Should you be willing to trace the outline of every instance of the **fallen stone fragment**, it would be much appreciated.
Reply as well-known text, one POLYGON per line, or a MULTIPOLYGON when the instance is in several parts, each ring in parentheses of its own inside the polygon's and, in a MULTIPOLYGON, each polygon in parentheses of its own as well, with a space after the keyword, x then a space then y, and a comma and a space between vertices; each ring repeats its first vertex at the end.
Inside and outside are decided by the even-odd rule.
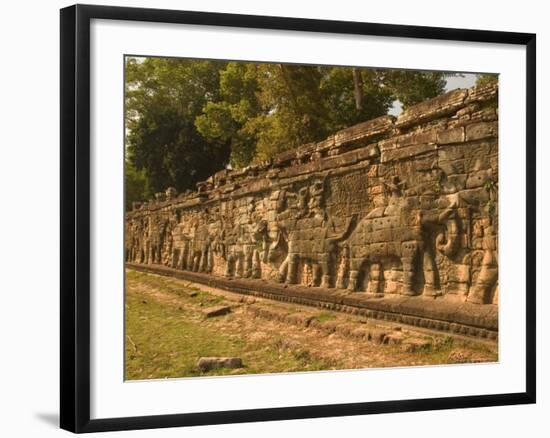
POLYGON ((369 337, 369 331, 367 328, 363 328, 361 327, 356 329, 351 332, 351 336, 357 339, 368 339, 369 337))
POLYGON ((477 353, 463 349, 453 349, 449 354, 448 359, 449 363, 473 363, 486 362, 488 358, 481 353, 477 353))
POLYGON ((231 308, 228 306, 213 306, 215 307, 210 307, 203 310, 202 312, 206 319, 207 318, 221 316, 225 315, 231 312, 231 308))
POLYGON ((241 358, 235 357, 200 357, 197 363, 197 367, 203 372, 208 371, 215 369, 226 368, 242 368, 242 362, 241 358))
POLYGON ((299 313, 294 313, 287 316, 286 319, 290 324, 298 325, 307 327, 313 319, 313 316, 303 315, 305 314, 299 313))
POLYGON ((399 332, 395 332, 386 336, 385 341, 385 343, 395 345, 404 343, 403 342, 403 335, 399 332))
POLYGON ((432 344, 429 340, 412 338, 403 342, 402 346, 402 350, 406 352, 415 352, 423 350, 430 348, 432 344))
POLYGON ((251 312, 256 316, 269 320, 279 321, 284 322, 291 313, 287 311, 280 309, 272 307, 264 306, 255 304, 248 306, 247 310, 251 312))
POLYGON ((370 329, 369 334, 369 340, 377 344, 381 344, 385 343, 386 335, 385 331, 380 330, 376 329, 370 329))
POLYGON ((310 321, 309 327, 312 327, 322 331, 326 333, 330 334, 335 332, 338 325, 338 321, 320 321, 314 318, 310 321))

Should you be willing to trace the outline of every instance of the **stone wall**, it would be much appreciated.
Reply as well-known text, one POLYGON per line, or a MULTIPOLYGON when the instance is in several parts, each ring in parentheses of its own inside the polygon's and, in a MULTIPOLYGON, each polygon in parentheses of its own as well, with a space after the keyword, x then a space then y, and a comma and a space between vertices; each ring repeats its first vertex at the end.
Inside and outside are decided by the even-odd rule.
POLYGON ((448 302, 494 305, 498 302, 498 90, 496 84, 469 89, 459 89, 409 108, 398 117, 384 116, 345 129, 318 143, 308 144, 281 154, 269 161, 242 169, 221 171, 197 185, 197 191, 178 194, 171 187, 147 203, 137 204, 125 215, 126 262, 134 264, 158 265, 220 277, 264 280, 263 285, 281 283, 291 288, 308 287, 362 295, 383 300, 398 296, 431 297, 448 302))

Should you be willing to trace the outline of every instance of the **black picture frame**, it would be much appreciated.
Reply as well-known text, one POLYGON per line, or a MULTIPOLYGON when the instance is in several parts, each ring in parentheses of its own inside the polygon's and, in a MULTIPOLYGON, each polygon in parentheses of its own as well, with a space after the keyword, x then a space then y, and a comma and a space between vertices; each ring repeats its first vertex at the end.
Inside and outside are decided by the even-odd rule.
POLYGON ((60 427, 76 433, 152 428, 359 415, 378 413, 433 410, 536 403, 536 340, 535 336, 536 238, 535 232, 536 142, 536 34, 352 22, 168 10, 84 5, 74 5, 61 10, 60 28, 61 150, 61 273, 61 278, 60 427), (526 144, 527 148, 526 241, 526 291, 526 391, 515 393, 371 402, 212 412, 204 412, 119 418, 90 419, 90 140, 90 23, 92 19, 120 20, 301 31, 444 40, 448 41, 502 43, 526 46, 526 144))

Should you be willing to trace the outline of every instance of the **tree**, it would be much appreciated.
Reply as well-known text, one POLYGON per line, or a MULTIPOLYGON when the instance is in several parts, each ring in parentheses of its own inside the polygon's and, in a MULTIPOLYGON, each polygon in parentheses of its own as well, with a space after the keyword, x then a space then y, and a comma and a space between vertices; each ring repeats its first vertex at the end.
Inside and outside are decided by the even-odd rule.
POLYGON ((131 210, 133 202, 140 202, 146 200, 152 196, 148 186, 147 179, 144 172, 136 170, 129 160, 125 160, 124 178, 125 180, 125 207, 127 211, 131 210))
POLYGON ((239 62, 229 62, 219 75, 219 101, 215 102, 211 101, 206 103, 201 114, 195 118, 195 125, 199 133, 208 139, 229 143, 231 152, 230 161, 234 167, 243 167, 250 163, 254 157, 256 150, 256 136, 245 126, 250 119, 258 115, 261 111, 260 103, 256 96, 259 91, 256 69, 256 65, 239 62))
POLYGON ((444 73, 360 68, 309 66, 282 64, 259 64, 230 62, 220 74, 220 101, 208 102, 195 123, 199 131, 206 138, 231 141, 231 164, 236 167, 242 167, 253 161, 265 160, 282 151, 294 148, 301 144, 322 140, 335 131, 372 118, 386 114, 394 101, 398 100, 406 107, 442 93, 446 83, 444 73))
POLYGON ((390 91, 396 100, 400 101, 404 109, 410 106, 441 94, 445 88, 447 74, 440 72, 427 72, 408 70, 379 70, 381 77, 381 81, 390 91))
POLYGON ((476 77, 476 84, 477 86, 481 86, 486 85, 492 82, 498 81, 498 74, 486 73, 484 74, 477 74, 476 77))
POLYGON ((328 110, 320 85, 322 78, 322 73, 320 68, 313 66, 306 66, 283 64, 259 64, 256 70, 260 90, 257 94, 261 109, 260 114, 249 120, 245 126, 246 131, 254 134, 256 141, 256 160, 265 160, 282 151, 294 148, 302 144, 319 140, 328 134, 326 125, 328 110))
POLYGON ((324 69, 324 73, 321 87, 325 101, 330 109, 329 116, 329 122, 327 126, 327 134, 331 133, 358 123, 387 114, 390 107, 395 99, 391 92, 381 81, 382 77, 377 70, 362 68, 355 68, 356 73, 352 73, 352 69, 345 67, 329 67, 324 69), (359 109, 357 105, 358 97, 361 103, 359 109), (362 96, 357 96, 360 91, 362 96))
POLYGON ((363 121, 387 114, 394 101, 398 100, 406 107, 442 93, 446 82, 444 73, 382 69, 276 64, 154 58, 141 59, 129 58, 127 62, 126 102, 127 148, 130 163, 137 172, 143 172, 148 192, 156 192, 172 185, 180 191, 189 188, 229 164, 234 167, 244 167, 251 163, 268 159, 281 152, 306 143, 319 141, 339 130, 363 121))
POLYGON ((142 171, 150 191, 157 192, 172 186, 181 191, 194 188, 197 182, 205 179, 226 165, 230 152, 228 139, 215 139, 203 137, 195 128, 195 120, 208 102, 219 100, 219 73, 226 63, 214 61, 188 61, 164 58, 147 58, 143 60, 128 58, 126 65, 126 124, 127 128, 126 145, 129 161, 136 171, 142 171))

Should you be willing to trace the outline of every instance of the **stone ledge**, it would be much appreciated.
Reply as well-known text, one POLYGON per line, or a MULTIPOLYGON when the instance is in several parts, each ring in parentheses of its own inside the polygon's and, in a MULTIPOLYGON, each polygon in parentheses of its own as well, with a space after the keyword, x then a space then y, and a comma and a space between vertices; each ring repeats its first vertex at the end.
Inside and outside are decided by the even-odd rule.
POLYGON ((406 128, 451 114, 464 106, 464 101, 468 95, 468 89, 456 89, 434 98, 420 103, 406 109, 399 115, 394 125, 399 128, 406 128))
POLYGON ((385 298, 372 298, 361 292, 354 293, 335 289, 311 288, 295 285, 291 288, 261 280, 245 279, 232 279, 200 273, 179 270, 160 265, 144 265, 127 263, 126 267, 139 271, 174 277, 229 291, 282 301, 313 306, 362 315, 376 319, 393 321, 425 328, 496 340, 498 336, 498 308, 493 305, 478 305, 441 298, 435 299, 418 296, 414 297, 392 296, 385 298))

